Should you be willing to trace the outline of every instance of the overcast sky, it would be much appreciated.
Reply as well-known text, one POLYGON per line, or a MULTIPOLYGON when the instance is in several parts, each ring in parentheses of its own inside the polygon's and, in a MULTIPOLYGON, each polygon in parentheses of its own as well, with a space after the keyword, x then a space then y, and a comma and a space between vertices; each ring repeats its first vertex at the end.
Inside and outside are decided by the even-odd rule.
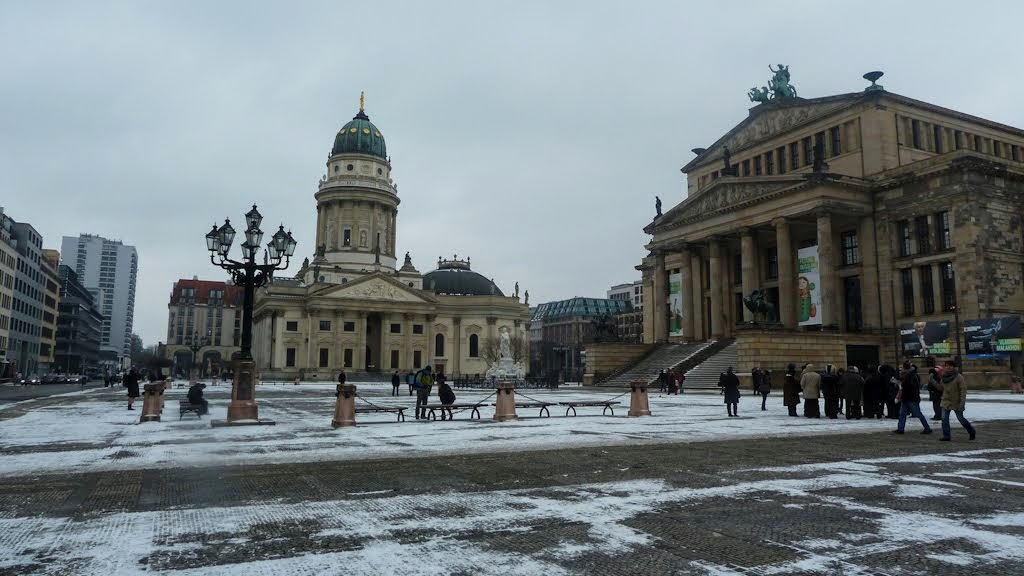
POLYGON ((570 2, 507 2, 49 2, 0 2, 0 204, 12 218, 35 225, 48 248, 59 249, 61 236, 92 232, 136 246, 141 257, 134 326, 148 345, 165 339, 168 296, 178 278, 226 279, 208 260, 203 237, 214 221, 236 220, 256 201, 265 217, 264 231, 283 221, 300 243, 289 276, 314 249, 315 202, 313 197, 335 134, 357 111, 359 90, 366 90, 366 112, 385 136, 400 197, 397 247, 424 273, 434 269, 438 255, 472 256, 474 268, 510 294, 514 281, 531 294, 531 304, 579 295, 602 298, 610 285, 635 280, 657 194, 668 209, 682 199, 686 187, 679 168, 692 158, 691 148, 708 145, 747 115, 749 87, 767 84, 769 63, 787 63, 801 97, 815 97, 860 90, 864 71, 883 69, 885 89, 1015 126, 1024 126, 1020 32, 1024 11, 1017 2, 570 2))

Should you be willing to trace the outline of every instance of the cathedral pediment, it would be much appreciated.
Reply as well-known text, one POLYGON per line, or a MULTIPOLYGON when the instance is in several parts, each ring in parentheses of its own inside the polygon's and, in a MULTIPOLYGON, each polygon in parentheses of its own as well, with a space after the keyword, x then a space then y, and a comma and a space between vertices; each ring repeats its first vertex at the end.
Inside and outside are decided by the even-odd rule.
POLYGON ((396 281, 379 274, 375 274, 340 286, 320 294, 318 296, 334 299, 349 299, 414 303, 431 303, 434 301, 420 291, 406 286, 396 281))
POLYGON ((734 153, 748 146, 812 122, 848 107, 862 99, 864 94, 856 93, 830 97, 813 99, 795 98, 761 104, 750 111, 750 116, 731 130, 681 169, 686 172, 713 159, 721 160, 723 149, 727 146, 734 153))

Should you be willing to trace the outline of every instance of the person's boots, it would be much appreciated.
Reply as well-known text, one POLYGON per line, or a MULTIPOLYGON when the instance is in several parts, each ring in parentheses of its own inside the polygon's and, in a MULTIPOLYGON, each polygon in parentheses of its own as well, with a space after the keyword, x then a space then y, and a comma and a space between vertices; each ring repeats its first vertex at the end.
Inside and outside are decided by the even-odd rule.
POLYGON ((738 417, 738 404, 733 404, 733 415, 734 417, 738 417))

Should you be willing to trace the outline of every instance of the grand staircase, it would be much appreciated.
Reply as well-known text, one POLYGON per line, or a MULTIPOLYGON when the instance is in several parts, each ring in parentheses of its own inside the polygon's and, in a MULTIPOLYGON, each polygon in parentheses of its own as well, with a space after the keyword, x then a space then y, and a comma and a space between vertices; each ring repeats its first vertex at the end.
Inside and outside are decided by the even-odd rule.
POLYGON ((685 372, 686 379, 684 385, 684 389, 711 389, 718 390, 719 375, 730 367, 737 371, 738 357, 735 341, 731 341, 715 353, 711 355, 694 367, 685 372))
POLYGON ((713 342, 699 342, 687 344, 663 344, 658 346, 638 362, 620 371, 613 373, 597 384, 598 386, 617 387, 626 387, 635 381, 655 382, 661 370, 667 370, 672 367, 680 366, 688 360, 714 344, 713 342))

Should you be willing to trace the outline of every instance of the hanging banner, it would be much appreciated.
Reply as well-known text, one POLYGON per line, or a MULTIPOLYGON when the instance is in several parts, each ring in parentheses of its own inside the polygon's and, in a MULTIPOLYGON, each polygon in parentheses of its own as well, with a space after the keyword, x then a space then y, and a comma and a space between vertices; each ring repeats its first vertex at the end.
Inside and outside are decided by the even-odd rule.
POLYGON ((1021 354, 1022 349, 1021 325, 1019 316, 1000 317, 971 320, 965 320, 963 326, 966 354, 967 358, 986 358, 1021 354))
POLYGON ((799 272, 797 280, 797 305, 799 326, 816 325, 821 325, 821 304, 819 258, 817 246, 798 249, 799 272))
POLYGON ((931 321, 929 322, 919 322, 901 325, 900 331, 903 356, 910 357, 948 356, 952 354, 952 344, 950 340, 949 321, 931 321))
POLYGON ((681 290, 682 274, 673 274, 669 276, 669 308, 670 312, 669 327, 669 336, 682 336, 682 294, 681 290))

